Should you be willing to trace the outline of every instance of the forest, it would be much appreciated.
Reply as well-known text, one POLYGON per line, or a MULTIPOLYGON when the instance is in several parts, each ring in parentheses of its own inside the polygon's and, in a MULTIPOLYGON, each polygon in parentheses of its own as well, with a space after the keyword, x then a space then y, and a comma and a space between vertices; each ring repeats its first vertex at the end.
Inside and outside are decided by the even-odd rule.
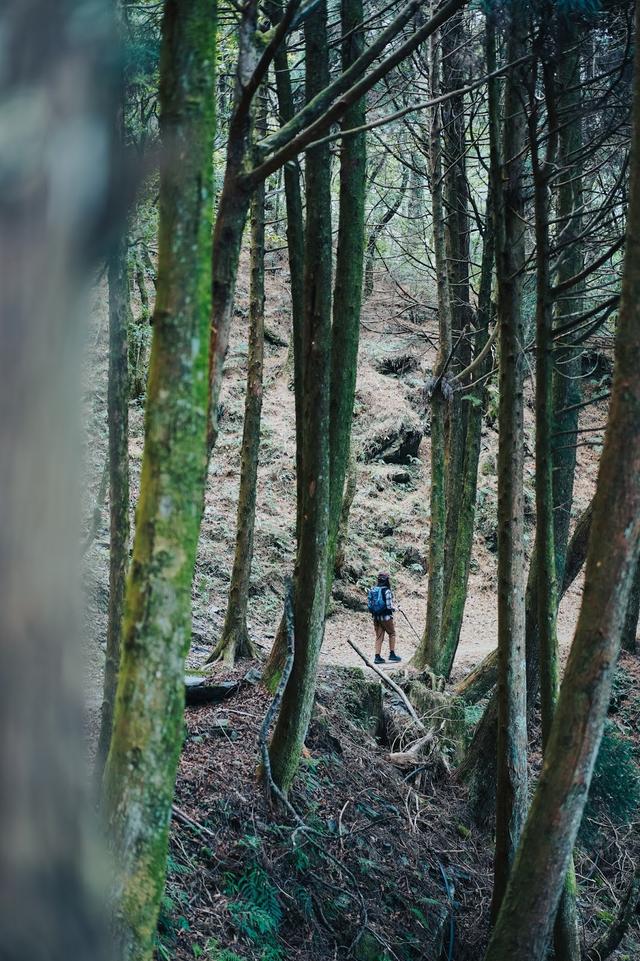
POLYGON ((0 961, 640 961, 640 87, 639 0, 60 0, 5 0, 0 15, 0 961))

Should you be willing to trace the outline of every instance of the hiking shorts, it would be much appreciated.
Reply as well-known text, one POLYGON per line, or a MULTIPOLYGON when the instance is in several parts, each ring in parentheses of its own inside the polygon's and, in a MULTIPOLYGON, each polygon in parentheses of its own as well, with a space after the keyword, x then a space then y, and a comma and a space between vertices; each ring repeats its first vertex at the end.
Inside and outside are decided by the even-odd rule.
POLYGON ((374 620, 374 626, 377 641, 383 642, 385 633, 388 635, 390 644, 396 640, 394 619, 390 618, 389 620, 374 620))

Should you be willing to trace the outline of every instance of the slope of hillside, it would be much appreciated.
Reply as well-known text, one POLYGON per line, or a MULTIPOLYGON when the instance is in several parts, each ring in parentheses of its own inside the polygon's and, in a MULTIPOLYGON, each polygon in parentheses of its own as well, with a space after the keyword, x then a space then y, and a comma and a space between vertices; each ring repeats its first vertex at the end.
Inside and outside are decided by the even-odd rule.
MULTIPOLYGON (((357 466, 357 486, 351 513, 343 578, 337 583, 322 654, 323 664, 354 664, 358 659, 345 640, 351 636, 366 648, 372 645, 372 625, 365 608, 366 591, 379 569, 390 570, 398 601, 406 615, 397 618, 398 650, 408 660, 423 629, 427 594, 426 564, 429 530, 429 424, 420 389, 431 369, 435 354, 430 339, 434 322, 410 324, 403 317, 401 296, 384 277, 363 310, 353 435, 357 466), (374 437, 403 420, 425 431, 416 457, 401 465, 362 457, 374 437), (398 355, 409 359, 407 372, 386 373, 398 355)), ((294 556, 295 480, 295 429, 290 350, 290 311, 286 262, 275 260, 267 274, 266 319, 270 335, 266 347, 265 382, 255 544, 248 625, 258 645, 265 651, 271 646, 281 610, 284 578, 292 572, 294 556)), ((245 388, 247 345, 248 272, 243 260, 221 400, 220 435, 211 464, 203 525, 193 590, 194 634, 193 660, 201 661, 215 642, 222 627, 233 556, 245 388)), ((467 603, 454 676, 462 675, 496 645, 496 475, 497 434, 494 426, 484 426, 480 462, 477 521, 467 603)), ((106 402, 107 300, 104 285, 97 288, 89 328, 87 467, 89 474, 87 516, 99 486, 106 455, 106 402)), ((87 557, 88 614, 87 618, 90 702, 97 707, 106 623, 108 544, 108 511, 104 509, 101 527, 87 557)), ((586 506, 592 494, 597 468, 597 451, 589 446, 579 448, 574 516, 586 506)), ((143 445, 143 410, 136 402, 130 409, 131 505, 133 517, 143 445)), ((529 389, 526 416, 526 482, 529 548, 533 539, 533 414, 529 389)), ((558 632, 563 648, 570 642, 580 599, 581 583, 579 579, 562 602, 558 632)), ((606 412, 598 406, 585 408, 584 426, 603 424, 606 412)), ((134 298, 134 314, 140 310, 134 298)))

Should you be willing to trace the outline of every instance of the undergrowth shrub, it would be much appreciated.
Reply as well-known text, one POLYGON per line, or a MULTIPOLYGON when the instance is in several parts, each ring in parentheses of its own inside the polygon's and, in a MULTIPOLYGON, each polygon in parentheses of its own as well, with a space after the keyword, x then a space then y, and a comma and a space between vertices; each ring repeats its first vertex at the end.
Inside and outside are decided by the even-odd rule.
POLYGON ((191 873, 191 869, 169 855, 167 861, 167 880, 165 892, 162 898, 155 941, 156 952, 159 961, 172 961, 178 936, 181 931, 188 931, 190 926, 185 914, 188 901, 188 896, 178 883, 177 878, 191 873))
MULTIPOLYGON (((226 893, 231 899, 228 907, 229 913, 239 934, 254 945, 262 947, 261 961, 282 961, 282 951, 277 941, 277 937, 283 914, 278 892, 264 868, 257 859, 256 855, 260 845, 259 839, 252 837, 244 839, 243 845, 254 853, 243 873, 238 876, 228 875, 226 881, 226 893)), ((218 954, 215 961, 224 961, 218 954)))
POLYGON ((640 806, 640 772, 634 758, 632 744, 618 733, 610 721, 605 730, 596 762, 580 833, 581 840, 587 845, 595 844, 601 831, 599 821, 607 819, 616 825, 630 824, 640 806))

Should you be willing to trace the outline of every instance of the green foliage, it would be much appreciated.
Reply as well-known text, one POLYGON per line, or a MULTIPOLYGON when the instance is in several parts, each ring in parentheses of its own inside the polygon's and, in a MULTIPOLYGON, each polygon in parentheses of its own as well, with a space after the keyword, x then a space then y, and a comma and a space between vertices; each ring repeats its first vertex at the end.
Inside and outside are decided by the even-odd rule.
MULTIPOLYGON (((253 861, 239 877, 229 877, 227 887, 227 893, 232 899, 229 905, 229 912, 240 934, 253 943, 263 946, 262 958, 266 961, 280 961, 280 949, 275 940, 282 918, 282 911, 277 890, 264 869, 259 863, 253 861)), ((243 840, 244 846, 255 851, 259 845, 259 839, 249 837, 243 840)))
POLYGON ((633 748, 630 742, 619 735, 611 723, 605 730, 596 762, 580 834, 583 843, 590 844, 595 842, 599 833, 598 821, 604 817, 609 819, 616 825, 628 824, 633 820, 640 805, 640 773, 633 754, 633 748))
POLYGON ((241 956, 228 949, 220 947, 219 940, 212 938, 206 942, 205 947, 206 957, 211 961, 246 961, 241 956))

